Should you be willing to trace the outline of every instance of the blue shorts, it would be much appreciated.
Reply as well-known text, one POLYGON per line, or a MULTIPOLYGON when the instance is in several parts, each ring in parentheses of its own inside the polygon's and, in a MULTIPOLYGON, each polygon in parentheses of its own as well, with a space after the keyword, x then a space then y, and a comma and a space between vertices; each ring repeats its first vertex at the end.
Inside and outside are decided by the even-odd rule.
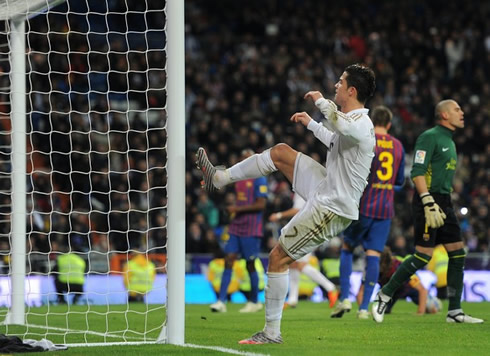
POLYGON ((228 239, 227 243, 224 248, 224 251, 226 254, 231 253, 241 254, 242 258, 249 260, 254 260, 259 256, 260 248, 261 238, 254 236, 250 236, 244 237, 230 234, 229 241, 228 239))
POLYGON ((359 220, 352 223, 344 232, 344 242, 353 248, 362 243, 365 250, 374 250, 380 252, 382 252, 387 241, 389 235, 391 224, 391 219, 379 219, 371 218, 360 215, 359 220))

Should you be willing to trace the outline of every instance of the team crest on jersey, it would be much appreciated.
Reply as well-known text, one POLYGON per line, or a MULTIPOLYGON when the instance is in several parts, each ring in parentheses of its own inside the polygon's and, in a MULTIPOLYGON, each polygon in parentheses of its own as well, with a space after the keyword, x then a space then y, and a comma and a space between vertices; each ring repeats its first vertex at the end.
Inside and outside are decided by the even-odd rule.
POLYGON ((415 156, 414 163, 421 164, 423 164, 425 160, 426 155, 426 151, 421 150, 417 150, 415 154, 415 156))
POLYGON ((423 236, 423 240, 425 241, 429 241, 430 237, 430 234, 426 233, 424 233, 423 236))

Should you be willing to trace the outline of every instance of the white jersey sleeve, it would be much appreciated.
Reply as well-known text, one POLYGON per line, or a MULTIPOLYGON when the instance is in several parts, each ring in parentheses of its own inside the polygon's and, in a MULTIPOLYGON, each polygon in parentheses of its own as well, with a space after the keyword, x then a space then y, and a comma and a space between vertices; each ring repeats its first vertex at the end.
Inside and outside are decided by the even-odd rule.
POLYGON ((315 103, 315 104, 325 117, 330 127, 331 127, 340 135, 349 137, 358 142, 362 141, 365 137, 365 126, 359 118, 361 118, 362 114, 358 113, 351 115, 347 115, 337 110, 337 105, 333 101, 323 98, 319 98, 315 103))
POLYGON ((310 131, 312 131, 315 137, 328 147, 330 145, 332 138, 334 134, 333 132, 328 130, 326 127, 319 123, 313 120, 311 120, 307 127, 310 131))

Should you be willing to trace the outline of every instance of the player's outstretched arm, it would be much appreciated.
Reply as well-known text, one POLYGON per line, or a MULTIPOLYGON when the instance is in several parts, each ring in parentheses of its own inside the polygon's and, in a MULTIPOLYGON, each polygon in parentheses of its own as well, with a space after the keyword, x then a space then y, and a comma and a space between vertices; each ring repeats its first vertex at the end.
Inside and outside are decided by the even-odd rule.
POLYGON ((308 125, 312 120, 312 119, 308 113, 304 112, 297 112, 291 116, 290 121, 297 123, 302 123, 306 128, 308 125))

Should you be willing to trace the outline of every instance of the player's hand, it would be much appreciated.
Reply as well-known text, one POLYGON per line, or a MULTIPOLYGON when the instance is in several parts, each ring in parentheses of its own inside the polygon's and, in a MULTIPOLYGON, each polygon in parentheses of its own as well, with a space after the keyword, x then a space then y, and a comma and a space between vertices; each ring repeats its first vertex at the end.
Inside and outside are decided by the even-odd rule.
POLYGON ((282 213, 280 212, 276 213, 274 213, 270 215, 269 220, 269 221, 274 222, 279 221, 282 217, 282 213))
POLYGON ((298 112, 294 114, 293 114, 290 120, 297 123, 301 123, 306 127, 312 119, 306 112, 298 112))
POLYGON ((323 96, 321 92, 317 91, 310 91, 305 94, 304 99, 311 99, 313 102, 314 104, 319 98, 323 98, 323 96))
POLYGON ((424 207, 424 212, 427 225, 431 228, 438 228, 444 225, 444 220, 446 216, 444 212, 434 200, 432 196, 428 193, 426 193, 420 196, 424 207))

